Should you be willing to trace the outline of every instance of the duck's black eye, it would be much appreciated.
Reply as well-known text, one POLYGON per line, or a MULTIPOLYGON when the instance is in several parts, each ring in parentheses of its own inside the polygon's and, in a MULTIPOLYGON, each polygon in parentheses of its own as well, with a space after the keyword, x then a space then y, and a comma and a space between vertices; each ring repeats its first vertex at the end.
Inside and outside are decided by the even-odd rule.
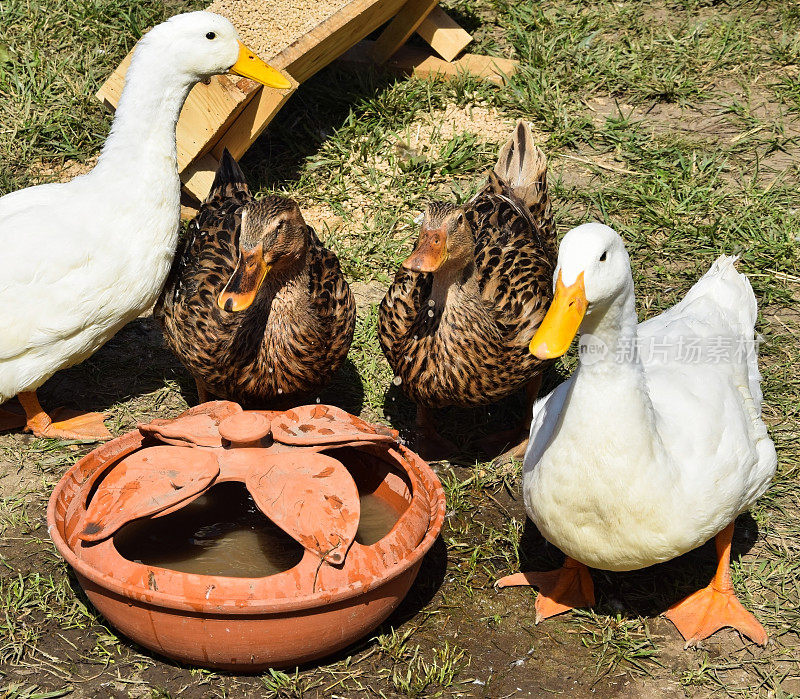
POLYGON ((599 259, 601 262, 606 261, 607 257, 607 251, 604 251, 600 257, 599 259))
POLYGON ((215 32, 209 32, 206 34, 206 38, 210 40, 214 40, 216 37, 216 36, 215 32))

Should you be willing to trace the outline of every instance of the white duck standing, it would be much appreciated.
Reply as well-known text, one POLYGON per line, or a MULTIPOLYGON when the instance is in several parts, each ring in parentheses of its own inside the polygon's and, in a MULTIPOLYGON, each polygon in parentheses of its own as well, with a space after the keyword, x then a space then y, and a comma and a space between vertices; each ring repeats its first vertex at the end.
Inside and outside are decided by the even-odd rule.
POLYGON ((524 461, 523 484, 526 511, 545 538, 567 554, 565 566, 557 571, 513 574, 498 581, 498 586, 533 585, 540 589, 536 602, 537 621, 569 609, 594 604, 593 586, 587 566, 616 571, 635 570, 677 557, 716 536, 718 568, 710 585, 671 607, 666 614, 689 643, 705 638, 724 626, 731 626, 761 645, 768 638, 761 624, 738 602, 730 581, 729 562, 734 520, 766 490, 776 468, 776 453, 760 414, 762 396, 753 336, 758 306, 748 279, 734 269, 735 257, 721 256, 676 306, 638 325, 629 257, 619 234, 606 226, 592 222, 569 231, 560 245, 554 302, 529 347, 540 359, 563 356, 579 329, 581 362, 572 377, 535 405, 529 445, 524 461))
MULTIPOLYGON (((208 11, 178 15, 152 29, 136 47, 109 137, 93 170, 69 182, 47 184, 16 191, 0 198, 0 329, 0 404, 17 395, 26 415, 27 428, 36 435, 72 439, 101 439, 110 437, 99 414, 87 414, 55 424, 40 406, 35 391, 53 374, 90 356, 121 328, 153 304, 169 271, 179 235, 180 187, 176 157, 176 122, 190 89, 201 79, 230 71, 276 88, 290 88, 289 81, 242 45, 231 22, 208 11)), ((0 429, 20 426, 19 417, 0 410, 0 429)))

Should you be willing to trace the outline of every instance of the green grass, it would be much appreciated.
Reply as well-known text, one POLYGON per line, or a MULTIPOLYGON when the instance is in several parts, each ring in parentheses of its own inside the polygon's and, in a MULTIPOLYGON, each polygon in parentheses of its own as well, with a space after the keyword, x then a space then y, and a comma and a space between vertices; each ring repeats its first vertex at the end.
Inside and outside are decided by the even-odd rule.
MULTIPOLYGON (((448 83, 397 79, 377 73, 329 69, 303 86, 242 161, 259 192, 279 191, 296 198, 341 260, 347 276, 380 296, 416 237, 415 218, 432 197, 463 201, 474 192, 516 118, 529 118, 550 160, 550 181, 560 233, 585 220, 602 220, 623 233, 631 252, 640 318, 674 304, 718 254, 737 252, 759 298, 764 413, 779 453, 779 471, 770 490, 737 528, 732 571, 738 595, 766 626, 773 641, 761 651, 725 631, 690 652, 659 612, 711 576, 713 556, 709 546, 658 568, 626 574, 594 573, 598 606, 534 626, 531 591, 492 589, 495 578, 524 567, 545 569, 558 565, 560 554, 526 524, 517 468, 493 469, 478 448, 482 436, 517 419, 523 401, 518 396, 485 410, 443 410, 440 418, 444 433, 465 447, 462 459, 437 466, 449 500, 443 542, 400 612, 369 639, 324 664, 247 677, 191 670, 153 657, 103 625, 49 544, 43 519, 47 496, 60 475, 90 447, 11 436, 0 437, 0 684, 8 698, 137 691, 142 696, 512 696, 518 686, 533 694, 614 695, 622 691, 751 697, 800 695, 800 490, 800 348, 800 142, 800 11, 794 2, 619 2, 451 0, 447 7, 477 38, 472 50, 518 58, 522 70, 502 89, 467 78, 448 83), (453 128, 443 114, 461 114, 453 128)), ((92 96, 106 75, 148 26, 198 2, 0 0, 0 193, 65 176, 64 164, 92 162, 111 121, 92 96)), ((111 428, 121 433, 154 417, 173 417, 196 399, 189 378, 165 351, 148 320, 138 320, 83 365, 58 375, 42 391, 43 403, 90 404, 108 411, 111 428)), ((414 408, 391 383, 392 375, 378 348, 375 305, 361 308, 347 368, 321 396, 368 417, 409 428, 414 408)), ((544 379, 550 389, 575 366, 572 355, 544 379)))

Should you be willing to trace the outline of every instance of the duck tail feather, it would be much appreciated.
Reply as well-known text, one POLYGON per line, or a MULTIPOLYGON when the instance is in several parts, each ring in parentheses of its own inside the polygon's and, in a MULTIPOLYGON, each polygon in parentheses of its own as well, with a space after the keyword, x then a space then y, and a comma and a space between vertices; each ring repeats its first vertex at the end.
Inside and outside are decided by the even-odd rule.
POLYGON ((249 188, 244 174, 241 168, 226 147, 222 155, 210 192, 206 199, 206 203, 215 196, 218 195, 228 196, 234 192, 249 192, 249 188))
POLYGON ((547 159, 544 153, 535 145, 530 125, 521 119, 515 127, 511 138, 500 150, 494 172, 510 194, 516 198, 529 210, 541 232, 545 243, 555 255, 556 248, 556 233, 547 181, 547 159))

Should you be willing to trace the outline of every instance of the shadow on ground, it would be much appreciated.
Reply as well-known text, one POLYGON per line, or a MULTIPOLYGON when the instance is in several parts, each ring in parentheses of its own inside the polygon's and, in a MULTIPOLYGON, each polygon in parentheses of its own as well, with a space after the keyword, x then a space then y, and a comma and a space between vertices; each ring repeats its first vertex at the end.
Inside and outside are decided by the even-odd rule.
MULTIPOLYGON (((616 572, 592 569, 591 574, 594 582, 597 603, 593 609, 598 613, 611 615, 620 614, 630 618, 659 616, 675 603, 709 584, 716 569, 715 544, 713 539, 704 545, 670 561, 634 571, 616 572)), ((520 543, 520 571, 541 571, 554 569, 562 565, 565 555, 545 539, 530 519, 526 519, 520 543)), ((758 540, 758 525, 749 513, 744 513, 737 519, 731 554, 733 560, 748 553, 758 540)))

